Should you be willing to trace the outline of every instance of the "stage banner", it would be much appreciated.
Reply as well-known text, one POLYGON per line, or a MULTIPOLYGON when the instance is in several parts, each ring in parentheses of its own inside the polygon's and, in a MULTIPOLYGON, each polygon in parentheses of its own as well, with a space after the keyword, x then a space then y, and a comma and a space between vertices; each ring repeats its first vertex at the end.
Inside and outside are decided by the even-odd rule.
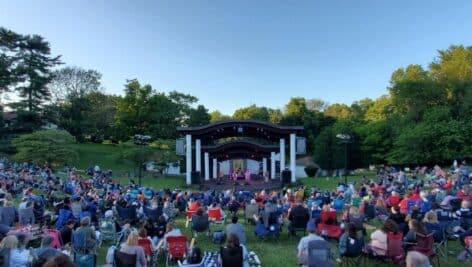
POLYGON ((306 153, 306 138, 302 137, 297 137, 296 140, 296 154, 301 155, 307 154, 306 153))
POLYGON ((180 138, 176 139, 176 155, 182 156, 186 154, 185 151, 185 139, 183 138, 180 138))

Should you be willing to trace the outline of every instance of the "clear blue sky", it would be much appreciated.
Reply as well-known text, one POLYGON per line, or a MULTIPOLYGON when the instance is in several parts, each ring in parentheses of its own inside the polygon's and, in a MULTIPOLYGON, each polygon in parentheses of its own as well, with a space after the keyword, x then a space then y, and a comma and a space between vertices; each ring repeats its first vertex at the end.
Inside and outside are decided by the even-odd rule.
POLYGON ((228 1, 156 1, 100 1, 14 1, 0 0, 0 25, 21 33, 38 33, 51 42, 54 54, 61 54, 66 64, 99 70, 103 75, 103 83, 108 93, 121 94, 126 79, 136 78, 160 91, 177 90, 197 96, 207 108, 231 115, 236 108, 253 104, 282 108, 291 97, 320 98, 331 103, 350 103, 365 97, 375 98, 385 93, 391 73, 397 68, 413 63, 425 65, 436 57, 436 49, 445 49, 452 44, 472 45, 472 0, 455 1, 398 1, 376 0, 314 1, 228 1))

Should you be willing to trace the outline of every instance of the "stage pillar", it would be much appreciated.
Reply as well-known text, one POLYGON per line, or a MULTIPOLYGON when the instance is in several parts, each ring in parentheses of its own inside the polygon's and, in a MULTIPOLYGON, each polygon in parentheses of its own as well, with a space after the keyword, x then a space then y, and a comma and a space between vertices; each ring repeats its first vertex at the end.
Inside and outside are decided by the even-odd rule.
POLYGON ((275 179, 275 172, 276 174, 275 169, 275 152, 271 152, 271 179, 275 179))
POLYGON ((208 152, 204 152, 204 169, 205 181, 208 181, 210 176, 209 171, 209 154, 208 152))
POLYGON ((192 163, 192 138, 190 134, 187 134, 186 137, 186 184, 189 185, 191 184, 192 163))
POLYGON ((200 139, 196 139, 195 142, 195 148, 196 158, 195 156, 196 161, 195 163, 196 167, 196 171, 201 173, 201 141, 200 139))
POLYGON ((280 174, 285 168, 285 140, 284 138, 280 138, 280 174))
POLYGON ((268 180, 267 169, 267 159, 265 156, 263 159, 263 175, 264 179, 267 183, 268 180))
POLYGON ((215 158, 213 158, 213 167, 212 165, 213 169, 213 179, 219 178, 216 176, 218 175, 217 172, 217 159, 215 158))
POLYGON ((291 181, 292 183, 296 182, 296 135, 295 133, 291 133, 290 136, 290 165, 291 177, 291 181))

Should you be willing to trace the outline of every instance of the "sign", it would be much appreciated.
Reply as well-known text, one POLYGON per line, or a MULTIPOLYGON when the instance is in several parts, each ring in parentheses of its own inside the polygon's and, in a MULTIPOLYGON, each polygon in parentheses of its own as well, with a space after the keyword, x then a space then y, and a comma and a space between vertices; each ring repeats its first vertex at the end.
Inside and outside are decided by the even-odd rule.
POLYGON ((306 138, 302 137, 297 137, 296 140, 296 154, 298 155, 302 155, 306 154, 306 138))
POLYGON ((183 138, 179 138, 177 139, 176 140, 176 155, 177 155, 181 156, 186 155, 185 146, 185 139, 183 138))

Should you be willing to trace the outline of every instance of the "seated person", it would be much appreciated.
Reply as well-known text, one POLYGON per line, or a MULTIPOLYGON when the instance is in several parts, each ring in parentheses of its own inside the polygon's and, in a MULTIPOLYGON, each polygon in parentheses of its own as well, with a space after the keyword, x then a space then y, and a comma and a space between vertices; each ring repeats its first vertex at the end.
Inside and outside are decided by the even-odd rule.
POLYGON ((230 234, 227 239, 225 247, 220 247, 219 261, 222 267, 245 267, 249 266, 248 262, 248 258, 247 251, 244 245, 241 245, 237 236, 233 234, 230 234))
POLYGON ((404 243, 404 247, 408 249, 412 244, 416 243, 416 235, 418 234, 427 235, 426 229, 424 227, 422 223, 414 219, 413 219, 408 222, 409 230, 407 234, 403 239, 404 243))
POLYGON ((371 240, 370 244, 368 244, 366 249, 368 253, 373 255, 375 256, 379 255, 381 256, 386 255, 387 249, 387 235, 390 234, 397 234, 399 230, 397 225, 394 220, 388 219, 381 228, 374 231, 371 235, 371 240))
POLYGON ((425 215, 423 221, 424 226, 428 234, 429 234, 433 233, 434 235, 435 242, 439 242, 443 241, 444 237, 444 233, 443 235, 444 230, 442 226, 439 223, 437 218, 437 214, 433 211, 428 211, 425 215))
POLYGON ((201 206, 200 208, 198 208, 196 212, 192 217, 192 230, 196 232, 203 232, 209 229, 209 222, 208 215, 201 206))
POLYGON ((138 245, 138 243, 139 237, 137 232, 136 231, 132 231, 128 236, 126 243, 121 245, 120 252, 126 253, 132 255, 136 255, 136 263, 135 267, 146 267, 147 265, 146 257, 145 256, 144 249, 138 245))
POLYGON ((63 246, 71 243, 72 237, 72 233, 76 222, 72 219, 69 219, 64 227, 60 230, 60 234, 63 246))
POLYGON ((226 226, 226 233, 227 235, 232 234, 234 234, 239 237, 237 238, 240 240, 240 244, 246 245, 246 237, 245 233, 244 226, 239 223, 238 222, 238 217, 233 215, 232 222, 226 226))
POLYGON ((357 256, 361 254, 362 254, 364 243, 363 237, 358 237, 355 225, 352 223, 347 223, 345 231, 340 238, 339 245, 339 253, 341 257, 348 256, 346 257, 353 256, 357 256))
POLYGON ((162 239, 159 242, 156 249, 159 251, 162 249, 167 249, 167 243, 166 238, 170 236, 182 236, 180 229, 176 228, 175 227, 173 222, 168 222, 166 228, 166 233, 162 239))
POLYGON ((421 253, 414 251, 409 251, 406 257, 406 267, 429 267, 431 266, 429 260, 427 256, 426 256, 421 253))
POLYGON ((404 235, 408 229, 405 219, 406 219, 406 216, 400 212, 400 207, 398 206, 393 206, 391 209, 391 213, 389 217, 389 219, 393 220, 398 226, 399 229, 404 235))
POLYGON ((139 237, 138 241, 138 245, 143 248, 145 256, 149 263, 153 254, 154 249, 152 243, 151 239, 147 236, 147 232, 145 228, 140 228, 138 232, 139 237))
MULTIPOLYGON (((95 248, 97 243, 97 239, 96 234, 94 227, 90 226, 90 217, 86 217, 81 220, 80 224, 81 226, 75 231, 78 233, 83 233, 85 234, 85 238, 87 251, 93 251, 95 248)), ((79 244, 72 244, 75 245, 81 245, 79 244)))
POLYGON ((311 220, 310 220, 307 225, 308 236, 306 236, 300 239, 297 249, 297 254, 298 262, 304 266, 307 266, 308 256, 308 245, 310 241, 315 240, 324 240, 324 239, 316 234, 317 229, 316 228, 316 224, 311 220))
POLYGON ((300 200, 295 203, 294 207, 289 210, 288 217, 289 222, 288 226, 288 230, 292 233, 290 234, 295 234, 293 227, 294 228, 298 228, 302 227, 305 228, 307 223, 310 218, 310 216, 309 212, 307 208, 303 206, 303 204, 300 200))

